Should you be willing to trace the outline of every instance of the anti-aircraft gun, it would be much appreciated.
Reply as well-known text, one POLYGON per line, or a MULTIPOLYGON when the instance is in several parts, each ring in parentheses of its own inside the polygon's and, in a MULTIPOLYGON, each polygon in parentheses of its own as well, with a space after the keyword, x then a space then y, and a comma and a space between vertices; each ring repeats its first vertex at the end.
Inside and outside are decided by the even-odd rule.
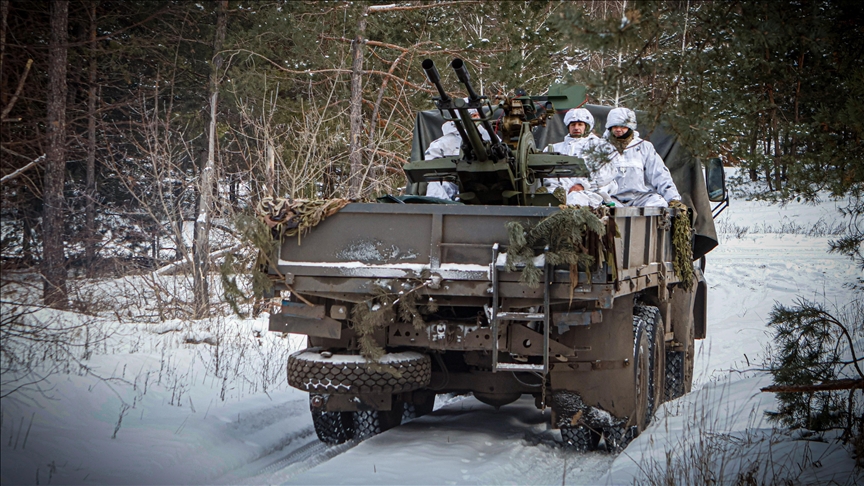
POLYGON ((589 172, 581 158, 552 153, 544 153, 535 146, 533 128, 545 125, 548 118, 555 115, 554 105, 543 96, 529 97, 523 91, 493 107, 486 96, 479 95, 472 86, 467 68, 461 59, 456 58, 450 64, 459 81, 466 89, 469 96, 465 99, 449 96, 442 86, 439 73, 431 59, 424 60, 422 66, 429 80, 436 88, 439 94, 434 100, 443 119, 454 123, 462 140, 461 154, 429 160, 412 161, 403 168, 409 184, 437 181, 453 182, 459 186, 459 199, 466 204, 525 205, 546 206, 560 204, 549 194, 535 194, 532 188, 536 180, 553 177, 587 177, 589 172), (491 141, 484 141, 478 129, 479 123, 489 135, 491 141), (479 118, 473 120, 471 112, 479 113, 479 118), (537 101, 544 103, 538 110, 537 101))
MULTIPOLYGON (((264 221, 277 231, 279 242, 266 260, 279 298, 271 308, 270 331, 308 335, 308 347, 288 357, 288 384, 308 392, 316 435, 327 444, 366 437, 433 410, 436 394, 467 393, 496 408, 532 395, 538 408, 552 407, 552 423, 566 444, 582 451, 599 447, 601 436, 608 450, 618 450, 647 426, 660 403, 688 392, 692 379, 695 340, 706 337, 708 287, 697 262, 717 244, 709 200, 723 199, 722 172, 717 188, 706 188, 702 167, 662 126, 641 128, 663 158, 693 218, 676 209, 627 207, 561 208, 553 195, 535 193, 535 182, 544 178, 588 175, 583 160, 537 149, 564 138, 563 111, 583 103, 585 93, 557 87, 543 96, 517 95, 493 104, 474 90, 463 61, 456 59, 450 64, 469 96, 465 99, 448 96, 432 60, 422 62, 428 78, 438 90, 437 111, 417 113, 411 160, 404 168, 409 184, 408 195, 383 197, 373 204, 340 200, 275 203, 264 221), (447 120, 454 122, 463 143, 459 155, 423 161, 423 153, 447 120), (459 186, 460 203, 422 196, 425 182, 450 180, 459 186), (318 216, 312 228, 288 224, 305 220, 299 214, 318 216), (489 134, 489 142, 482 139, 478 124, 489 134)), ((610 107, 587 105, 600 127, 610 107)))

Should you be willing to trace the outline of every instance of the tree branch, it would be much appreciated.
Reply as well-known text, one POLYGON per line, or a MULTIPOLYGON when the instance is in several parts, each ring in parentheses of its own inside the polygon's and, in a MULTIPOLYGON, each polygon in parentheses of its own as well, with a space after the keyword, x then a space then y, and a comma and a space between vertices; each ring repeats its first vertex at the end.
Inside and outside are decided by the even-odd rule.
POLYGON ((864 379, 843 379, 841 380, 833 380, 825 381, 820 384, 800 385, 774 385, 761 388, 759 391, 773 393, 804 393, 820 391, 864 389, 864 379))
POLYGON ((383 5, 370 6, 368 10, 369 13, 376 13, 396 11, 418 10, 422 9, 447 6, 469 4, 482 3, 476 0, 470 0, 468 1, 456 1, 437 3, 426 4, 407 6, 383 5))
POLYGON ((46 156, 46 154, 43 154, 30 162, 26 165, 7 175, 0 178, 0 183, 4 183, 18 176, 30 168, 34 166, 43 160, 46 156))
POLYGON ((16 89, 11 99, 0 115, 0 120, 5 120, 7 116, 14 106, 23 88, 25 82, 33 63, 33 59, 28 59, 24 69, 23 73, 16 89))
MULTIPOLYGON (((189 260, 178 260, 180 261, 173 262, 152 272, 152 276, 161 275, 171 275, 173 271, 175 271, 190 264, 189 260)), ((209 259, 214 260, 227 254, 235 252, 242 247, 239 243, 235 245, 213 252, 209 254, 209 259)))

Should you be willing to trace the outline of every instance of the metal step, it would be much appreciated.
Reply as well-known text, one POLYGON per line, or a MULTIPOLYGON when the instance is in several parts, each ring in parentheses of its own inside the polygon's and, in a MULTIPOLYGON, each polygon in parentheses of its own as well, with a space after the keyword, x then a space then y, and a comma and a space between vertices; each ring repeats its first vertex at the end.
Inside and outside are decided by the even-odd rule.
POLYGON ((532 372, 545 373, 545 366, 542 364, 530 364, 520 363, 498 362, 496 366, 496 371, 525 372, 532 372))
POLYGON ((511 312, 497 312, 496 315, 497 319, 501 320, 520 321, 531 321, 544 320, 546 314, 542 313, 533 313, 511 312))

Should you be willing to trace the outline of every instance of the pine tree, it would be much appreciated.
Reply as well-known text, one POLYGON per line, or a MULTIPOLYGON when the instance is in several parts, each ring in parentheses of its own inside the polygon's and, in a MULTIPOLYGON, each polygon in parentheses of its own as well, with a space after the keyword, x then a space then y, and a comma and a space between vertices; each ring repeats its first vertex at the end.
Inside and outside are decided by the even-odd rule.
MULTIPOLYGON (((775 305, 768 325, 774 329, 774 342, 768 369, 774 377, 775 386, 762 389, 777 392, 780 405, 777 411, 767 413, 770 418, 792 428, 803 428, 819 432, 838 428, 844 430, 843 441, 853 441, 857 447, 864 446, 864 420, 860 412, 863 406, 861 390, 864 386, 864 373, 862 373, 860 351, 856 352, 853 336, 860 335, 864 321, 864 308, 859 301, 839 310, 840 319, 829 312, 819 303, 799 299, 793 306, 775 305)), ((864 461, 864 449, 856 451, 860 460, 864 461)))
MULTIPOLYGON (((595 99, 641 110, 654 122, 664 122, 697 157, 721 156, 743 170, 733 185, 745 178, 764 182, 765 192, 756 196, 777 201, 796 199, 814 201, 826 192, 832 197, 851 201, 842 211, 849 221, 846 232, 830 244, 830 250, 848 256, 864 271, 862 218, 864 214, 864 142, 864 35, 864 4, 853 0, 818 1, 798 0, 779 4, 738 0, 727 2, 627 2, 600 15, 583 5, 569 5, 557 22, 570 46, 568 52, 581 62, 573 77, 591 86, 595 99)), ((780 388, 781 408, 773 416, 785 424, 821 430, 839 425, 860 444, 859 457, 864 458, 859 388, 842 397, 836 391, 812 389, 835 381, 854 367, 853 376, 862 377, 857 363, 842 362, 837 350, 844 347, 860 357, 853 341, 843 338, 842 325, 851 333, 859 333, 864 317, 861 307, 850 304, 850 319, 843 321, 817 303, 800 300, 792 306, 775 305, 769 324, 775 331, 774 359, 770 367, 780 388), (803 387, 794 393, 787 387, 803 387)), ((864 298, 862 278, 851 284, 859 303, 864 298)))

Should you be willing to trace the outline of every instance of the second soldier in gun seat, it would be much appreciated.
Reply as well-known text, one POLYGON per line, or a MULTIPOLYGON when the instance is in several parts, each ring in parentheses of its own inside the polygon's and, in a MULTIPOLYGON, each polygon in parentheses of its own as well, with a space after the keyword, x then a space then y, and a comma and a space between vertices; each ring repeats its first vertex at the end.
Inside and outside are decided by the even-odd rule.
POLYGON ((544 184, 550 192, 560 187, 566 191, 567 204, 596 207, 610 200, 609 194, 616 192, 615 179, 617 175, 613 160, 619 155, 610 144, 593 133, 594 119, 592 114, 585 108, 576 108, 568 111, 564 118, 564 123, 568 130, 568 134, 562 142, 551 145, 546 149, 563 154, 583 158, 591 174, 588 178, 580 177, 547 179, 544 184))

